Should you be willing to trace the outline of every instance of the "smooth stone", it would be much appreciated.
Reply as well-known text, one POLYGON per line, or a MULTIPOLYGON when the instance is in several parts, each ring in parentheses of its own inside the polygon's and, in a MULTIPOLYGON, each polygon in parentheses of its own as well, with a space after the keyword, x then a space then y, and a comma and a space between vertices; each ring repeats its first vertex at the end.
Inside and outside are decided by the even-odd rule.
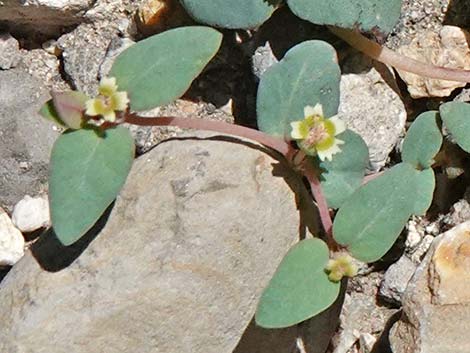
MULTIPOLYGON (((124 188, 118 197, 104 228, 97 228, 74 246, 63 248, 50 232, 36 242, 21 261, 16 264, 0 284, 0 317, 8 318, 8 325, 0 325, 0 351, 32 353, 39 349, 56 353, 172 352, 211 353, 285 352, 295 346, 300 332, 297 327, 273 331, 256 328, 251 323, 259 297, 288 249, 306 232, 306 224, 314 234, 318 222, 311 218, 315 215, 302 181, 295 174, 265 153, 263 148, 225 136, 203 139, 199 136, 163 142, 135 162, 124 188)), ((322 320, 307 321, 312 342, 323 342, 323 353, 337 325, 333 315, 325 310, 322 320)))

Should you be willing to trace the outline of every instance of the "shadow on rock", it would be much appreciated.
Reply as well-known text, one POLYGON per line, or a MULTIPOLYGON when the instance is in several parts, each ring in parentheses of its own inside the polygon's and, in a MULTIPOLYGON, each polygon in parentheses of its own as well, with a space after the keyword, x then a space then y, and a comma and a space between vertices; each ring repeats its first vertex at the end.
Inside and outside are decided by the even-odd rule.
POLYGON ((372 350, 371 353, 392 353, 389 337, 389 334, 392 327, 400 318, 401 316, 401 311, 398 311, 389 318, 383 331, 381 335, 378 339, 374 345, 372 350))
POLYGON ((470 2, 467 0, 450 0, 445 16, 443 24, 446 25, 451 25, 466 28, 468 28, 470 21, 470 2))
POLYGON ((337 328, 346 289, 346 281, 343 281, 340 294, 333 305, 318 315, 297 325, 281 329, 265 329, 256 325, 254 317, 246 329, 233 353, 289 353, 299 351, 299 347, 301 347, 300 351, 307 353, 321 353, 325 352, 333 335, 337 328))
POLYGON ((43 233, 39 239, 32 245, 31 250, 32 254, 42 268, 47 271, 52 272, 57 272, 64 269, 74 262, 97 236, 104 227, 108 219, 114 204, 113 202, 91 229, 75 243, 69 246, 65 246, 60 242, 52 227, 43 233))
POLYGON ((7 275, 11 268, 11 266, 6 266, 8 267, 0 268, 0 283, 6 275, 7 275))

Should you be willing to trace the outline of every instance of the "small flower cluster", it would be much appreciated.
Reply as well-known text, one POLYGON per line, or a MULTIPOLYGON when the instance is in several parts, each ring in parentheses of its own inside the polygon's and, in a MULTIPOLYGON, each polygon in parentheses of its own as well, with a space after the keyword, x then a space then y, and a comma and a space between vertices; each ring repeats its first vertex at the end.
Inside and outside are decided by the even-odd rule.
POLYGON ((330 259, 325 269, 328 275, 328 278, 333 282, 338 282, 345 276, 350 277, 354 277, 357 273, 358 269, 353 260, 348 254, 342 254, 333 259, 330 259))
POLYGON ((87 100, 85 114, 89 116, 102 116, 103 119, 108 122, 116 122, 116 111, 126 111, 129 101, 126 91, 117 92, 116 78, 112 77, 110 78, 104 78, 100 81, 99 90, 99 95, 95 98, 87 100))
POLYGON ((296 141, 300 149, 308 155, 317 156, 323 161, 326 159, 331 161, 333 155, 341 151, 339 146, 345 143, 341 140, 334 137, 346 130, 344 122, 340 120, 336 115, 328 119, 324 117, 322 106, 317 104, 313 107, 307 105, 304 109, 304 119, 300 121, 291 122, 292 131, 290 136, 296 141))

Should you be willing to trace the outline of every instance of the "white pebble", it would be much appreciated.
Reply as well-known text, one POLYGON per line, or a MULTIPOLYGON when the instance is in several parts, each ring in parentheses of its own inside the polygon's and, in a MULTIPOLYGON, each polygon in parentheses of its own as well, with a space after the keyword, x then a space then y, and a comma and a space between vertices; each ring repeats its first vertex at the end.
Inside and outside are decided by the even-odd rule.
POLYGON ((34 231, 49 226, 50 222, 49 209, 47 198, 39 197, 33 198, 28 195, 26 195, 23 199, 16 204, 13 211, 12 218, 13 223, 21 232, 26 233, 34 231))
POLYGON ((19 230, 15 228, 11 220, 7 214, 4 210, 0 208, 0 266, 11 266, 15 264, 24 254, 24 246, 25 244, 23 236, 19 230))
POLYGON ((408 225, 408 231, 407 238, 405 244, 407 248, 412 249, 416 247, 421 241, 422 237, 415 224, 411 222, 408 225))

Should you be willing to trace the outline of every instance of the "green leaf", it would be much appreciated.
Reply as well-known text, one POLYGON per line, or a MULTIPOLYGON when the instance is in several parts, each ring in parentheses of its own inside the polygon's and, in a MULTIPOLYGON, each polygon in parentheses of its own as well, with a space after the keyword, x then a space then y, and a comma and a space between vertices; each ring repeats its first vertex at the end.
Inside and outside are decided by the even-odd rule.
POLYGON ((281 0, 240 0, 236 1, 230 0, 180 0, 181 4, 185 7, 186 11, 197 21, 216 27, 235 29, 251 29, 260 25, 268 19, 277 7, 281 0))
POLYGON ((441 147, 443 138, 437 121, 438 115, 438 111, 429 111, 419 115, 409 128, 403 143, 402 156, 403 161, 409 163, 418 169, 430 168, 433 163, 433 159, 439 151, 441 147))
POLYGON ((382 175, 362 186, 347 200, 339 210, 335 218, 333 228, 333 234, 336 241, 347 248, 354 257, 365 262, 372 262, 378 260, 388 251, 395 241, 409 218, 419 207, 416 201, 416 192, 419 172, 407 163, 401 163, 388 170, 382 175))
POLYGON ((128 129, 121 127, 116 127, 105 131, 103 136, 99 136, 95 130, 85 129, 66 132, 59 137, 52 150, 49 182, 49 198, 53 228, 59 240, 65 245, 70 245, 76 241, 89 230, 115 198, 123 185, 129 172, 134 156, 134 148, 133 139, 128 129))
POLYGON ((268 286, 263 293, 258 306, 255 317, 257 325, 267 328, 279 328, 291 326, 303 321, 321 312, 333 304, 339 293, 340 283, 335 283, 330 281, 325 271, 329 258, 329 249, 323 241, 315 238, 303 240, 290 249, 282 261, 268 286))
POLYGON ((54 106, 52 99, 51 99, 45 103, 41 108, 38 113, 44 118, 58 125, 63 127, 67 127, 65 123, 61 120, 54 106))
POLYGON ((183 95, 190 86, 193 81, 217 52, 221 44, 222 34, 215 30, 207 27, 194 26, 174 29, 165 32, 148 38, 137 43, 127 49, 117 57, 111 69, 109 76, 116 78, 119 91, 127 91, 130 99, 130 106, 132 110, 146 110, 169 103, 183 95))
POLYGON ((322 189, 329 207, 334 208, 339 208, 362 183, 367 165, 369 160, 369 154, 367 146, 361 137, 349 129, 336 137, 346 143, 341 146, 341 152, 334 155, 332 161, 325 161, 320 163, 320 167, 325 171, 321 176, 321 181, 322 189))
POLYGON ((433 196, 435 187, 435 178, 434 171, 430 168, 416 173, 416 179, 415 183, 417 188, 415 195, 415 208, 413 214, 418 215, 424 215, 431 205, 433 200, 433 196))
POLYGON ((333 1, 317 0, 288 0, 288 5, 294 14, 303 19, 319 25, 331 25, 344 28, 357 29, 361 31, 371 31, 375 33, 388 34, 397 22, 400 16, 402 0, 337 0, 333 1))
POLYGON ((340 72, 334 48, 326 42, 314 40, 304 42, 290 49, 282 60, 268 69, 261 78, 258 90, 257 107, 257 114, 258 126, 263 132, 284 138, 290 135, 290 122, 304 119, 304 107, 308 105, 315 106, 318 102, 322 105, 325 116, 330 117, 336 115, 339 104, 339 92, 340 72))
POLYGON ((72 129, 80 129, 82 125, 83 119, 83 114, 86 108, 84 103, 89 99, 87 95, 79 91, 68 91, 66 92, 51 92, 53 102, 55 110, 61 121, 65 123, 66 126, 72 129))
POLYGON ((470 104, 465 103, 461 102, 451 102, 440 105, 440 113, 443 123, 457 143, 463 150, 470 153, 470 104))

